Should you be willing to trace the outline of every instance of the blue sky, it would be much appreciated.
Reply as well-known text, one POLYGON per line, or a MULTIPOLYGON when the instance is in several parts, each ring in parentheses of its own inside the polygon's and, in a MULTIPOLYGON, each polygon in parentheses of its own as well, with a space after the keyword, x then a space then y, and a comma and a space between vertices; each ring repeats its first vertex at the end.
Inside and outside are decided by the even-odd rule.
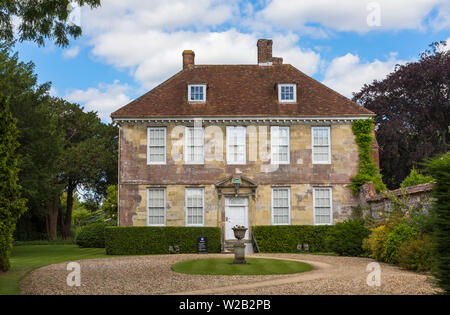
POLYGON ((353 0, 259 0, 249 1, 227 0, 102 0, 102 7, 93 10, 84 7, 73 11, 72 19, 83 27, 83 36, 77 40, 72 40, 69 47, 62 49, 49 43, 44 47, 38 47, 33 43, 20 43, 15 46, 22 61, 34 61, 40 82, 52 81, 52 94, 83 105, 86 110, 96 110, 104 121, 108 122, 110 113, 149 90, 181 69, 181 54, 184 49, 195 50, 197 64, 256 64, 256 42, 258 38, 270 38, 274 40, 273 54, 348 97, 360 89, 362 85, 384 77, 393 70, 396 64, 417 60, 419 54, 435 41, 450 41, 450 1, 438 0, 383 0, 375 1, 353 0))

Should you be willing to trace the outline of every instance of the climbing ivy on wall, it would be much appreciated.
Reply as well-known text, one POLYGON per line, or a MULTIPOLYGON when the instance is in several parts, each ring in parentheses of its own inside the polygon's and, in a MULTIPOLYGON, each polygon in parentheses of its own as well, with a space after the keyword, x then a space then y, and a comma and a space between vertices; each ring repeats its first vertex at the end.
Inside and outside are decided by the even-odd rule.
POLYGON ((354 194, 358 194, 360 188, 364 183, 372 181, 378 193, 387 189, 382 180, 382 178, 378 168, 371 155, 371 145, 374 139, 372 133, 374 125, 374 119, 368 119, 366 120, 356 120, 353 122, 352 129, 357 144, 359 149, 359 153, 358 172, 356 176, 352 178, 352 182, 351 186, 354 194))

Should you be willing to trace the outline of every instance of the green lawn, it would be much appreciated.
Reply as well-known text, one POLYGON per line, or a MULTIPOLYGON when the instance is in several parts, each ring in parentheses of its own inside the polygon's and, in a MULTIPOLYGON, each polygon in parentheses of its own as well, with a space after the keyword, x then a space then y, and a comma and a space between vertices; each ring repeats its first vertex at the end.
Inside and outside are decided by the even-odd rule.
POLYGON ((4 274, 0 273, 0 295, 13 294, 20 294, 20 290, 19 283, 24 276, 31 271, 40 267, 52 264, 83 259, 110 257, 105 254, 105 249, 89 248, 80 248, 76 245, 26 245, 22 246, 14 246, 12 253, 11 262, 12 268, 8 273, 4 274))
POLYGON ((176 272, 188 274, 213 275, 257 275, 280 274, 287 274, 298 273, 312 270, 314 268, 311 265, 301 262, 274 259, 252 258, 246 258, 247 264, 233 264, 233 258, 222 258, 218 259, 202 259, 183 261, 173 265, 171 268, 176 272))

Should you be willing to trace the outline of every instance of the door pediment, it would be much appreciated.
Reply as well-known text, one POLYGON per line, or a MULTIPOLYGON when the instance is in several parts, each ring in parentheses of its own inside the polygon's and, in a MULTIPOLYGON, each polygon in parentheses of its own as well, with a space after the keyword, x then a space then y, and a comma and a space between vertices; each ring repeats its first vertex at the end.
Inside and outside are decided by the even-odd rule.
POLYGON ((255 200, 256 194, 257 184, 248 178, 241 176, 230 176, 216 183, 215 186, 217 190, 219 199, 223 196, 240 197, 247 197, 251 196, 253 200, 255 200), (239 189, 236 189, 234 182, 237 180, 240 182, 239 189))

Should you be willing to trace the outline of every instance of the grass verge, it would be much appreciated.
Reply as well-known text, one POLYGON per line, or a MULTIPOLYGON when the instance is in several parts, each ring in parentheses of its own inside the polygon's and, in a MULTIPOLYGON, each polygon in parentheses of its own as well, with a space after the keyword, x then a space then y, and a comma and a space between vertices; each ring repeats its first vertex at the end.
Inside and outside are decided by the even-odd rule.
POLYGON ((108 257, 105 252, 105 249, 91 248, 81 248, 76 245, 21 245, 13 248, 11 259, 12 269, 7 273, 0 273, 0 295, 16 295, 20 294, 20 282, 26 274, 36 269, 47 265, 69 261, 85 259, 99 258, 108 257))
POLYGON ((175 264, 171 267, 173 271, 186 274, 211 275, 259 275, 282 274, 290 274, 303 272, 312 270, 314 268, 310 265, 302 262, 275 259, 255 258, 246 258, 247 264, 233 264, 233 258, 217 258, 213 259, 200 259, 184 261, 175 264))

